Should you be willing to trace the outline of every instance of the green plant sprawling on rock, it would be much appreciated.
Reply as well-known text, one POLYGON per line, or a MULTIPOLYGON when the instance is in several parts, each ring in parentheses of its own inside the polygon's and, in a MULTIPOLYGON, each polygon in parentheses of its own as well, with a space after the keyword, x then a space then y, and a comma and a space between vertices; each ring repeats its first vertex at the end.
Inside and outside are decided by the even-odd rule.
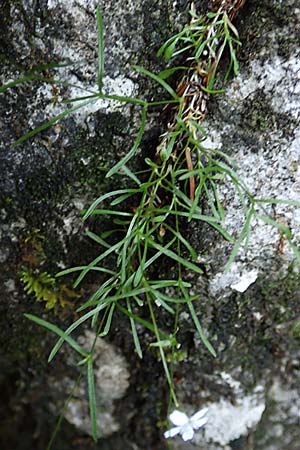
MULTIPOLYGON (((96 338, 109 334, 115 310, 123 313, 128 319, 137 356, 143 357, 140 329, 141 325, 156 338, 152 345, 158 349, 170 391, 170 405, 179 406, 172 379, 173 365, 179 345, 177 335, 180 328, 179 313, 186 309, 207 351, 215 358, 216 353, 202 328, 194 306, 200 295, 190 295, 191 282, 186 274, 202 275, 202 270, 197 261, 197 253, 183 231, 191 221, 211 227, 225 239, 232 242, 232 251, 226 266, 227 270, 243 244, 247 245, 252 217, 257 217, 277 228, 297 252, 291 241, 292 237, 289 228, 277 222, 265 214, 263 206, 267 203, 285 203, 298 206, 297 202, 281 200, 255 198, 234 169, 234 163, 225 153, 202 146, 207 134, 202 125, 206 115, 209 96, 222 93, 222 73, 225 81, 233 74, 237 74, 239 68, 236 51, 240 44, 237 31, 232 22, 246 0, 225 1, 215 1, 215 10, 199 18, 193 4, 190 11, 190 22, 160 48, 158 54, 170 62, 178 57, 181 65, 171 67, 157 74, 152 73, 141 67, 134 66, 139 73, 149 77, 165 89, 165 100, 148 102, 142 99, 108 95, 103 92, 103 31, 102 18, 99 8, 96 14, 99 38, 98 53, 98 92, 64 102, 72 106, 46 123, 28 133, 18 140, 17 144, 35 135, 88 103, 94 102, 101 98, 135 105, 141 109, 141 124, 134 143, 128 154, 107 172, 107 177, 116 177, 121 173, 130 179, 131 187, 108 192, 99 197, 84 213, 84 221, 93 216, 101 215, 110 217, 116 228, 99 235, 88 230, 87 236, 99 245, 99 256, 85 266, 80 265, 60 272, 59 276, 74 273, 78 274, 73 287, 78 286, 90 272, 100 272, 104 281, 85 303, 78 310, 83 315, 64 331, 46 321, 29 314, 29 318, 60 336, 49 357, 49 362, 53 359, 65 341, 82 356, 79 364, 86 368, 89 390, 90 410, 93 438, 97 439, 96 420, 96 406, 93 367, 93 347, 89 352, 84 349, 71 337, 71 333, 89 319, 96 338), (164 106, 168 121, 166 132, 162 135, 154 157, 145 159, 147 169, 139 173, 133 173, 127 164, 136 155, 143 138, 149 108, 164 106), (218 185, 222 182, 231 182, 238 194, 246 217, 239 238, 235 241, 222 225, 225 212, 218 195, 218 185), (167 261, 172 270, 172 277, 158 276, 154 268, 167 261), (162 311, 173 321, 172 329, 159 326, 159 317, 162 311), (180 74, 176 87, 171 86, 166 80, 173 74, 180 74), (220 71, 220 64, 223 59, 228 62, 227 69, 220 71)), ((2 87, 2 91, 19 83, 38 78, 36 73, 2 87)), ((28 280, 28 274, 23 273, 22 277, 28 289, 35 292, 28 280)), ((42 273, 44 285, 52 284, 52 278, 48 275, 42 273)))

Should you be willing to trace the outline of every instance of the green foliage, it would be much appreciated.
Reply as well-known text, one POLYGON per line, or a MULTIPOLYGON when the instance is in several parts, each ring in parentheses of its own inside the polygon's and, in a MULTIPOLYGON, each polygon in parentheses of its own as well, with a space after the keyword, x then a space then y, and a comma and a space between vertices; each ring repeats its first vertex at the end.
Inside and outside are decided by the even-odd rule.
POLYGON ((71 300, 79 297, 78 293, 75 292, 64 284, 58 284, 55 278, 46 272, 40 272, 35 269, 23 268, 20 272, 20 279, 24 285, 24 289, 28 295, 33 295, 37 301, 45 302, 45 308, 49 310, 53 309, 57 310, 58 307, 64 308, 69 307, 75 308, 71 300))
POLYGON ((42 269, 43 265, 46 260, 46 256, 43 245, 46 238, 38 228, 32 228, 20 241, 22 266, 20 270, 20 279, 24 285, 24 289, 28 295, 34 296, 36 300, 44 303, 47 310, 54 309, 56 313, 61 308, 69 308, 74 309, 74 299, 81 297, 78 293, 71 289, 64 283, 59 283, 57 279, 42 269))
POLYGON ((198 16, 193 9, 191 12, 192 17, 192 21, 177 34, 168 39, 158 52, 158 56, 164 55, 165 59, 168 61, 185 53, 189 54, 189 60, 199 65, 199 69, 205 71, 210 77, 209 82, 207 87, 207 91, 212 93, 214 89, 219 64, 223 56, 227 49, 229 50, 230 62, 225 77, 226 81, 231 71, 236 75, 240 69, 236 55, 236 48, 241 45, 237 31, 231 22, 226 12, 221 10, 215 13, 210 13, 203 17, 198 16))
MULTIPOLYGON (((225 11, 219 11, 200 18, 191 10, 192 22, 165 43, 158 52, 168 60, 184 55, 189 67, 179 66, 154 74, 139 66, 134 67, 138 72, 150 78, 165 89, 167 99, 149 102, 141 99, 104 94, 102 90, 104 66, 103 55, 103 27, 101 14, 98 7, 96 15, 98 27, 98 91, 79 98, 69 99, 64 103, 75 105, 20 138, 16 144, 28 139, 87 104, 102 98, 136 105, 141 111, 141 124, 135 140, 127 155, 108 171, 106 177, 128 177, 133 186, 102 194, 84 213, 84 220, 97 215, 109 216, 115 227, 108 232, 97 234, 88 231, 87 236, 99 245, 99 255, 90 263, 62 271, 57 276, 78 273, 73 287, 78 287, 90 272, 101 273, 103 282, 91 296, 77 311, 85 313, 64 331, 51 324, 31 315, 26 317, 60 336, 49 356, 49 362, 53 359, 65 341, 84 358, 79 364, 86 366, 93 438, 97 438, 96 421, 96 405, 93 366, 93 347, 88 354, 69 335, 90 318, 95 337, 108 335, 115 311, 121 312, 128 320, 136 353, 142 359, 145 345, 141 340, 141 325, 156 339, 150 345, 158 350, 170 390, 171 404, 178 405, 172 378, 173 366, 182 356, 178 352, 179 314, 184 310, 189 314, 198 334, 209 354, 215 357, 217 353, 209 341, 197 315, 195 305, 199 299, 199 295, 190 295, 191 275, 198 276, 203 273, 197 262, 197 252, 188 240, 185 231, 191 221, 209 226, 234 245, 226 266, 227 270, 243 245, 248 246, 252 219, 256 217, 273 226, 292 244, 292 236, 288 227, 279 224, 264 212, 264 203, 283 203, 299 206, 298 202, 254 198, 249 189, 235 171, 233 161, 225 154, 220 151, 205 148, 202 144, 207 135, 202 126, 209 94, 219 92, 215 90, 220 62, 227 48, 230 57, 225 76, 225 81, 231 72, 236 74, 238 70, 236 48, 240 45, 237 32, 225 11), (153 160, 146 158, 147 169, 142 173, 133 173, 127 165, 136 154, 145 132, 148 110, 159 105, 168 105, 174 113, 153 160), (245 222, 239 237, 235 241, 223 226, 225 211, 218 193, 218 186, 222 183, 231 183, 238 194, 245 217, 245 222), (176 90, 165 79, 177 71, 184 74, 176 90), (166 267, 165 271, 157 272, 157 267, 166 267)), ((21 275, 26 291, 45 303, 48 310, 64 302, 60 288, 56 288, 57 281, 48 274, 24 269, 21 275)), ((30 76, 19 80, 14 84, 30 81, 30 76)))

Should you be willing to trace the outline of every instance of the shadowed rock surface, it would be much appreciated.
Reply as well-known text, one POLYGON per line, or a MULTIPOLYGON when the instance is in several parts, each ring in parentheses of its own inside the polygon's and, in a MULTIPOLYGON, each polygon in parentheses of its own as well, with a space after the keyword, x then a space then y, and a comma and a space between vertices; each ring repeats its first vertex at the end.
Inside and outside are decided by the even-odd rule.
MULTIPOLYGON (((72 287, 73 277, 55 279, 54 275, 63 268, 87 263, 99 254, 99 248, 83 235, 87 225, 81 222, 81 211, 100 195, 110 189, 128 185, 127 178, 106 179, 104 169, 113 165, 128 151, 139 127, 140 108, 101 101, 88 105, 18 146, 12 144, 26 132, 65 110, 61 100, 86 94, 83 89, 95 90, 97 83, 97 32, 94 12, 98 2, 93 0, 4 1, 0 17, 0 83, 5 84, 43 64, 48 64, 35 73, 51 79, 68 81, 69 85, 45 83, 35 80, 17 85, 0 94, 0 235, 1 239, 0 346, 0 450, 46 449, 60 411, 79 373, 72 351, 66 345, 49 366, 46 360, 56 337, 24 318, 23 313, 33 313, 65 329, 77 316, 75 310, 96 289, 99 282, 91 277, 75 292, 72 287), (20 276, 32 276, 40 285, 49 288, 39 302, 34 295, 26 295, 20 276), (76 62, 62 67, 52 67, 52 62, 67 62, 76 62)), ((195 306, 205 331, 218 354, 214 361, 201 343, 187 314, 182 312, 179 339, 183 356, 175 368, 176 390, 181 403, 190 414, 205 406, 209 408, 209 422, 203 430, 196 433, 192 443, 185 443, 179 438, 167 442, 163 437, 168 403, 168 389, 162 367, 155 351, 149 349, 150 337, 143 329, 139 330, 145 356, 142 361, 134 354, 129 321, 117 313, 109 336, 99 343, 99 366, 96 373, 100 428, 103 436, 96 445, 88 434, 87 388, 83 379, 77 387, 53 448, 60 450, 176 449, 237 450, 298 450, 300 406, 299 320, 300 298, 298 267, 293 262, 294 255, 277 230, 257 220, 252 222, 252 233, 247 252, 241 250, 228 274, 223 271, 232 247, 210 229, 194 224, 186 231, 206 268, 205 276, 191 279, 194 291, 201 299, 195 306), (249 284, 245 292, 238 292, 249 284)), ((247 1, 236 22, 243 46, 239 54, 240 74, 228 83, 226 93, 211 100, 205 127, 209 136, 205 145, 221 149, 236 160, 238 172, 256 197, 299 200, 300 184, 300 9, 297 0, 247 1)), ((159 46, 187 20, 187 1, 118 0, 99 3, 103 12, 105 35, 105 87, 110 93, 147 98, 166 95, 149 80, 133 71, 130 65, 138 64, 156 72, 166 64, 155 55, 159 46)), ((236 238, 243 226, 244 215, 236 192, 226 182, 220 182, 219 189, 226 212, 225 225, 236 238)), ((153 154, 166 124, 159 112, 152 112, 138 157, 132 164, 132 170, 143 168, 143 158, 153 154)), ((300 211, 282 204, 265 207, 267 213, 280 223, 289 226, 299 242, 300 211)), ((109 219, 91 220, 88 226, 93 231, 110 229, 109 219)), ((83 344, 91 340, 90 332, 80 329, 76 336, 83 344)), ((199 11, 205 11, 210 3, 198 1, 199 11)))

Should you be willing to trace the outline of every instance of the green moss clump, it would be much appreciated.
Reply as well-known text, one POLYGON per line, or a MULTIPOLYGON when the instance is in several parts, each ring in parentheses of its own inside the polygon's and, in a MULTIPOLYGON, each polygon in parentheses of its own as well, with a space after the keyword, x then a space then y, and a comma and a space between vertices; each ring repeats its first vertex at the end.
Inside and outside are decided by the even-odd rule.
POLYGON ((40 272, 37 270, 31 270, 28 268, 21 269, 20 278, 24 285, 24 289, 27 294, 33 294, 37 301, 41 301, 45 302, 45 308, 49 310, 54 308, 56 311, 58 307, 64 308, 67 307, 73 307, 71 300, 81 296, 64 284, 58 284, 55 278, 46 272, 40 272))
POLYGON ((22 245, 22 260, 23 264, 20 271, 20 279, 24 286, 24 289, 28 295, 33 295, 37 301, 44 302, 47 310, 53 309, 56 311, 60 308, 64 308, 68 307, 73 309, 74 305, 73 300, 81 296, 65 284, 61 283, 53 276, 46 271, 42 269, 46 257, 43 246, 45 237, 44 237, 39 229, 35 227, 24 239, 22 245))

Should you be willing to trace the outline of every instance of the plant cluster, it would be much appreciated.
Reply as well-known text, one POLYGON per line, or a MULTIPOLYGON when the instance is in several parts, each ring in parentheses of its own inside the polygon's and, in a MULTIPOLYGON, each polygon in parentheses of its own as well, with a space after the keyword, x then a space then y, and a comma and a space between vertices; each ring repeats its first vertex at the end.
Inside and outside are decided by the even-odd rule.
MULTIPOLYGON (((236 172, 234 163, 224 152, 206 148, 203 144, 207 134, 202 125, 207 109, 209 95, 222 92, 218 87, 220 83, 219 75, 221 59, 228 62, 227 69, 223 71, 225 81, 239 70, 236 51, 239 44, 238 33, 232 22, 245 0, 215 2, 216 10, 202 17, 198 16, 193 5, 190 12, 191 22, 163 45, 158 53, 169 61, 179 56, 185 65, 172 67, 157 74, 152 73, 141 67, 134 66, 138 72, 149 77, 165 89, 167 99, 148 102, 142 99, 117 96, 103 92, 103 29, 102 18, 99 7, 96 12, 99 39, 98 58, 98 91, 79 98, 66 100, 65 104, 73 104, 64 112, 20 138, 17 144, 35 135, 88 103, 102 98, 137 105, 141 110, 141 125, 132 148, 116 165, 107 172, 107 177, 125 175, 132 181, 131 187, 106 193, 99 197, 84 213, 84 221, 93 216, 102 215, 110 217, 116 228, 98 235, 88 230, 87 236, 99 245, 99 256, 89 263, 59 272, 59 276, 79 272, 73 287, 78 286, 90 272, 101 273, 102 284, 79 309, 84 314, 64 331, 46 321, 28 314, 28 318, 57 334, 59 338, 49 357, 51 362, 65 341, 83 357, 79 365, 86 367, 89 390, 90 409, 93 438, 97 439, 95 390, 93 371, 93 348, 86 352, 70 334, 89 319, 96 338, 109 334, 115 311, 120 311, 128 318, 137 355, 142 358, 143 354, 139 330, 141 325, 153 334, 155 342, 150 344, 158 349, 170 391, 170 406, 179 407, 172 379, 173 362, 166 355, 166 351, 175 355, 178 346, 179 314, 183 309, 187 310, 204 345, 210 354, 215 357, 216 353, 204 332, 198 319, 194 305, 199 296, 190 294, 191 285, 186 272, 202 275, 202 270, 197 263, 197 253, 183 231, 189 222, 194 221, 208 225, 234 245, 226 266, 227 270, 243 244, 247 245, 252 220, 254 216, 277 228, 293 246, 290 230, 267 215, 262 207, 267 203, 284 203, 298 206, 297 202, 283 200, 255 198, 236 172), (133 173, 127 163, 136 155, 143 138, 149 108, 164 106, 170 118, 166 132, 162 136, 154 158, 146 158, 147 169, 139 173, 133 173), (245 214, 245 223, 236 242, 222 225, 226 213, 218 195, 218 183, 231 182, 238 194, 245 214), (165 278, 153 269, 167 260, 172 264, 173 277, 165 278), (158 319, 162 310, 173 320, 172 329, 160 328, 158 319), (166 80, 175 73, 182 74, 175 89, 166 80)), ((39 77, 34 73, 15 81, 13 85, 39 77)), ((2 87, 3 91, 11 85, 2 87)))
POLYGON ((54 309, 56 312, 59 307, 64 308, 69 307, 74 308, 73 300, 79 297, 79 294, 65 284, 59 284, 55 277, 46 272, 41 272, 37 269, 32 269, 25 267, 20 272, 20 279, 24 285, 25 292, 29 295, 33 295, 37 301, 45 302, 45 308, 48 310, 54 309))
POLYGON ((68 307, 74 309, 74 299, 79 298, 79 293, 68 287, 65 283, 61 283, 58 279, 48 273, 43 267, 46 260, 46 255, 44 251, 43 244, 45 237, 38 228, 33 228, 20 242, 22 264, 19 272, 21 282, 23 283, 25 292, 29 295, 35 296, 36 301, 45 302, 45 307, 48 311, 52 309, 56 312, 61 308, 68 307))

